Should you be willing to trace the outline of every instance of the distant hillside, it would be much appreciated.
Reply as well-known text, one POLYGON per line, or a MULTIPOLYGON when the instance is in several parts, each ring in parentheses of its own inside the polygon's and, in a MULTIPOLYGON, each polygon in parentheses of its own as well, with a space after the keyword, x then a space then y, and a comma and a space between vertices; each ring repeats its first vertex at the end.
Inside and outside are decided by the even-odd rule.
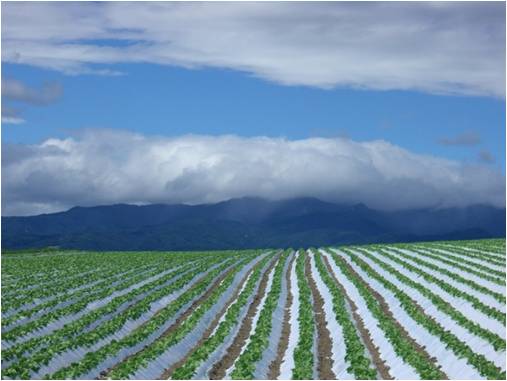
POLYGON ((333 204, 310 198, 301 198, 282 201, 271 201, 255 198, 241 198, 219 203, 192 206, 184 205, 149 205, 145 206, 119 205, 88 207, 75 207, 65 212, 26 217, 2 217, 2 247, 12 249, 58 246, 62 248, 71 248, 97 250, 182 250, 281 247, 300 247, 383 242, 500 237, 505 237, 505 210, 486 206, 473 206, 465 208, 425 209, 390 212, 376 211, 361 204, 350 206, 333 204))

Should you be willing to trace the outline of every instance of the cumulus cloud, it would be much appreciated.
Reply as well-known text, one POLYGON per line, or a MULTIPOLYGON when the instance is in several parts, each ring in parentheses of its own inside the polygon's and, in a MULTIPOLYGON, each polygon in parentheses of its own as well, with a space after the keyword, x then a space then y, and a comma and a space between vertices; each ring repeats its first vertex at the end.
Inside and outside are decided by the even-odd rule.
POLYGON ((29 214, 61 210, 77 205, 85 206, 116 203, 210 203, 243 196, 256 196, 272 199, 311 196, 334 202, 347 203, 363 202, 370 207, 389 210, 424 207, 464 206, 479 203, 505 207, 505 177, 488 166, 464 164, 436 157, 415 154, 385 141, 358 142, 341 138, 316 138, 297 140, 262 137, 246 138, 235 136, 209 136, 151 137, 125 132, 109 130, 86 130, 75 136, 63 139, 52 138, 36 145, 3 144, 2 153, 2 206, 4 215, 29 214))
POLYGON ((382 90, 411 89, 433 93, 482 95, 505 97, 505 4, 501 2, 369 2, 361 3, 339 2, 322 3, 314 2, 230 2, 226 3, 132 2, 77 3, 3 2, 2 7, 2 61, 27 64, 74 74, 86 73, 119 74, 108 65, 119 63, 152 63, 192 68, 207 67, 236 69, 280 84, 314 86, 324 88, 341 86, 382 90))
POLYGON ((475 146, 480 144, 481 140, 479 134, 473 131, 467 131, 452 137, 446 137, 439 140, 440 145, 453 146, 475 146))

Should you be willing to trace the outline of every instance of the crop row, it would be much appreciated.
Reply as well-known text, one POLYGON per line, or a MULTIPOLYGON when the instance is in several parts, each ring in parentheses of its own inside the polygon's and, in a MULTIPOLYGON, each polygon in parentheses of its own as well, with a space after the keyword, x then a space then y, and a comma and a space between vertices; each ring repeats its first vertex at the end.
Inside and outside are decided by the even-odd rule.
POLYGON ((9 341, 14 340, 36 330, 40 330, 41 328, 46 326, 50 323, 60 319, 63 317, 81 312, 92 302, 106 298, 113 294, 114 292, 124 290, 141 282, 145 279, 155 276, 161 272, 160 268, 156 268, 146 273, 142 273, 119 283, 115 284, 114 280, 107 282, 108 284, 100 288, 97 288, 95 292, 90 293, 77 302, 59 309, 55 309, 46 314, 41 317, 26 324, 18 326, 2 334, 3 340, 9 341))
POLYGON ((428 247, 433 247, 444 250, 450 252, 454 254, 461 255, 465 257, 475 258, 489 263, 496 266, 504 267, 506 262, 505 257, 505 250, 503 256, 494 254, 494 255, 478 250, 465 249, 459 246, 453 245, 443 245, 438 243, 436 244, 429 244, 428 247))
POLYGON ((385 378, 420 379, 471 378, 505 379, 505 299, 503 271, 495 262, 501 262, 502 241, 347 246, 331 249, 170 253, 104 253, 52 252, 8 254, 3 271, 2 290, 9 290, 3 297, 8 305, 17 305, 2 316, 2 377, 10 379, 94 379, 161 379, 224 378, 239 379, 272 378, 313 379, 326 374, 338 378, 374 379, 385 378), (65 280, 68 290, 50 277, 56 275, 65 280), (14 284, 23 286, 21 297, 14 294, 14 284), (48 292, 42 289, 43 280, 49 281, 48 292), (30 265, 34 266, 36 274, 30 273, 30 265))
POLYGON ((322 259, 321 255, 315 255, 316 266, 322 279, 332 295, 333 309, 336 318, 342 329, 346 352, 345 360, 350 364, 346 371, 354 375, 356 379, 377 379, 377 373, 372 364, 370 358, 357 330, 349 311, 350 307, 345 295, 336 278, 332 276, 332 271, 327 262, 327 258, 322 259))
POLYGON ((224 319, 219 324, 215 331, 199 346, 195 348, 193 352, 188 357, 185 362, 175 369, 172 375, 172 379, 189 379, 193 377, 197 368, 222 344, 232 331, 233 327, 239 324, 238 319, 242 310, 246 305, 247 302, 254 291, 263 272, 263 270, 267 262, 273 258, 267 256, 257 265, 248 280, 245 286, 234 303, 227 309, 224 319))
MULTIPOLYGON (((467 260, 463 258, 459 258, 450 254, 446 254, 432 249, 425 249, 421 250, 413 247, 410 252, 418 255, 436 260, 438 263, 442 263, 464 271, 465 272, 501 286, 505 287, 505 271, 496 270, 467 260)), ((408 247, 404 247, 405 249, 409 249, 408 247)))
POLYGON ((231 285, 236 275, 247 262, 247 258, 234 266, 230 271, 224 273, 224 278, 214 281, 218 286, 211 290, 210 295, 203 295, 206 297, 197 305, 193 305, 189 308, 192 312, 183 319, 181 319, 165 333, 151 344, 144 347, 142 351, 138 352, 113 368, 113 369, 107 376, 114 379, 125 379, 132 375, 139 369, 147 366, 149 362, 154 360, 165 352, 169 348, 177 343, 196 326, 207 311, 212 308, 219 298, 231 285))
MULTIPOLYGON (((500 370, 495 364, 482 355, 476 353, 465 343, 461 341, 453 334, 447 330, 430 317, 423 312, 407 294, 385 279, 370 267, 356 255, 347 250, 341 250, 345 253, 365 272, 395 294, 404 310, 419 324, 426 328, 429 332, 438 337, 459 357, 466 358, 467 361, 479 371, 482 376, 493 379, 505 379, 506 375, 505 371, 500 370)), ((412 287, 415 287, 417 283, 413 283, 412 287)), ((505 351, 505 342, 502 347, 505 351)), ((373 260, 374 257, 369 257, 373 260)))
POLYGON ((231 375, 231 379, 254 379, 255 364, 261 359, 263 352, 268 345, 270 335, 272 327, 272 315, 278 303, 282 285, 283 270, 289 251, 285 251, 275 267, 272 284, 271 288, 264 303, 258 319, 255 330, 250 337, 250 341, 246 348, 235 363, 235 367, 231 375))
POLYGON ((179 270, 182 275, 174 283, 169 283, 164 287, 157 289, 156 288, 177 277, 178 273, 171 273, 155 281, 133 290, 127 294, 114 298, 106 305, 91 312, 55 331, 50 334, 32 339, 8 349, 2 351, 2 359, 7 360, 16 358, 20 361, 5 369, 4 374, 8 372, 18 376, 23 371, 25 375, 27 370, 36 371, 43 365, 47 364, 56 355, 75 348, 84 347, 89 347, 100 340, 113 334, 121 328, 128 320, 136 320, 150 309, 151 304, 163 297, 171 294, 181 289, 208 268, 223 260, 222 256, 218 256, 213 260, 206 260, 196 264, 189 264, 179 270), (114 312, 122 305, 138 296, 148 293, 156 289, 156 291, 149 294, 129 308, 87 333, 84 329, 103 316, 114 312), (26 353, 35 352, 30 356, 26 356, 26 353))
POLYGON ((88 373, 100 365, 105 360, 109 357, 114 355, 124 348, 133 347, 137 344, 142 342, 167 321, 177 314, 182 308, 206 290, 217 276, 237 260, 234 258, 227 261, 211 271, 190 289, 181 295, 162 309, 147 322, 134 330, 129 334, 119 340, 113 340, 96 351, 88 353, 79 361, 59 370, 51 375, 46 376, 54 379, 71 378, 75 378, 88 373))
MULTIPOLYGON (((447 302, 417 281, 409 277, 402 274, 393 267, 382 261, 374 255, 361 249, 356 249, 363 255, 368 258, 393 275, 406 286, 416 290, 430 300, 436 308, 453 318, 457 323, 465 328, 471 333, 484 339, 490 343, 496 349, 500 349, 505 348, 506 344, 505 339, 480 326, 469 319, 447 302)), ((440 286, 452 295, 462 297, 464 296, 462 292, 444 283, 440 286)), ((478 309, 484 308, 487 315, 494 317, 497 311, 479 304, 478 309)), ((418 273, 418 269, 401 261, 396 262, 414 272, 418 273)), ((430 275, 422 273, 423 278, 428 279, 440 285, 440 280, 435 278, 430 275)), ((346 249, 342 249, 343 252, 350 254, 346 249)))
MULTIPOLYGON (((43 312, 50 310, 53 312, 61 305, 68 305, 73 304, 88 297, 88 298, 95 294, 99 298, 104 289, 121 284, 127 284, 126 281, 130 279, 144 279, 145 275, 154 274, 148 270, 155 270, 155 275, 157 268, 148 267, 150 268, 142 267, 124 272, 117 275, 113 275, 103 280, 92 282, 86 287, 82 288, 77 291, 63 293, 54 298, 51 298, 47 301, 41 302, 30 308, 23 308, 17 312, 10 314, 6 317, 2 317, 2 328, 4 332, 8 332, 10 326, 19 321, 25 322, 29 318, 36 316, 40 317, 43 312)), ((92 301, 91 297, 89 300, 92 301)))

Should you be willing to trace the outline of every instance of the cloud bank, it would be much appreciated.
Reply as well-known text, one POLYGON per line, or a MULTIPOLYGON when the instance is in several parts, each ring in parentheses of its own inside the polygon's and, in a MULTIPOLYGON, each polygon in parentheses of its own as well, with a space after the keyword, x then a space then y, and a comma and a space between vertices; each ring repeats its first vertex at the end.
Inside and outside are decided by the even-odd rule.
POLYGON ((208 67, 234 69, 281 84, 312 86, 324 88, 347 87, 381 90, 402 89, 444 94, 465 94, 505 97, 505 2, 415 2, 305 3, 263 2, 227 3, 129 2, 79 3, 3 2, 2 7, 2 61, 25 64, 62 71, 69 74, 94 73, 108 75, 121 74, 111 65, 117 63, 149 63, 193 68, 208 67))
POLYGON ((486 166, 468 165, 435 157, 415 154, 384 141, 357 142, 341 138, 316 138, 292 141, 281 138, 224 136, 147 137, 142 135, 112 130, 85 130, 76 136, 64 139, 49 139, 37 145, 22 145, 4 144, 2 151, 2 206, 4 215, 33 214, 63 210, 76 205, 86 206, 116 203, 207 203, 245 196, 258 196, 270 199, 310 196, 333 202, 352 203, 362 202, 371 207, 388 210, 424 207, 464 206, 479 203, 505 207, 505 176, 486 166))

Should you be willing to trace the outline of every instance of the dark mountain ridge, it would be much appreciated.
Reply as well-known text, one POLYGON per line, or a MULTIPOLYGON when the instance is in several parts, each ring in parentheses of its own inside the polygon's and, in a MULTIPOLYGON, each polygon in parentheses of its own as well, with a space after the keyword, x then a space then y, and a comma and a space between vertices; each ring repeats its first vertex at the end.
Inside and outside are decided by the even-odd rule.
POLYGON ((505 210, 483 205, 477 205, 464 208, 422 209, 388 212, 371 209, 362 204, 352 205, 343 205, 326 202, 313 198, 301 198, 278 201, 270 201, 258 198, 240 198, 213 204, 191 205, 175 205, 157 204, 141 206, 123 204, 89 207, 75 207, 63 212, 24 217, 2 217, 2 248, 14 249, 56 246, 63 248, 98 250, 199 250, 277 247, 300 247, 381 242, 403 242, 427 240, 505 237, 505 210))

